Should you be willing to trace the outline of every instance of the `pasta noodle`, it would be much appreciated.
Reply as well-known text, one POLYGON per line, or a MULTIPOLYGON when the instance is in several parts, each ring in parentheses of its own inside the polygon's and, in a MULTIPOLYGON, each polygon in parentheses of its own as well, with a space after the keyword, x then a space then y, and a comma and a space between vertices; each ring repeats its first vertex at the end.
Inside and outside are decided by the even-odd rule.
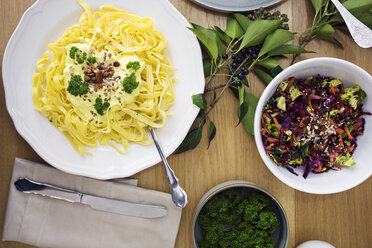
POLYGON ((94 147, 98 144, 109 144, 122 153, 128 149, 128 142, 134 142, 144 144, 150 144, 146 131, 148 127, 160 128, 165 124, 170 107, 174 102, 174 92, 173 83, 177 80, 172 76, 174 69, 168 61, 166 51, 167 40, 154 26, 151 18, 137 16, 115 8, 111 6, 101 6, 98 11, 93 12, 83 0, 77 0, 84 9, 84 13, 80 17, 78 25, 68 28, 63 35, 57 42, 48 45, 48 49, 36 65, 37 72, 33 75, 32 90, 34 107, 54 125, 60 129, 74 147, 80 154, 89 153, 85 147, 94 147), (119 149, 118 144, 122 144, 124 149, 119 149))

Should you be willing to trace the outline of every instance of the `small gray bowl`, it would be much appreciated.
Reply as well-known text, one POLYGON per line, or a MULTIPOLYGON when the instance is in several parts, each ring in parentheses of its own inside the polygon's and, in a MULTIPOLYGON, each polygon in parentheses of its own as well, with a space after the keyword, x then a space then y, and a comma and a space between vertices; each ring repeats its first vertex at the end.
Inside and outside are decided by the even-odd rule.
POLYGON ((198 221, 199 214, 201 210, 208 200, 212 198, 215 195, 225 190, 230 188, 237 187, 243 188, 243 192, 248 195, 254 192, 258 192, 264 194, 270 198, 270 205, 273 212, 278 216, 279 222, 278 226, 272 235, 274 242, 274 248, 282 248, 287 247, 289 236, 289 228, 288 219, 286 213, 281 205, 272 195, 262 188, 255 184, 247 181, 228 181, 218 185, 214 187, 210 190, 202 197, 194 211, 192 226, 193 237, 194 247, 198 248, 198 241, 204 238, 203 237, 198 221))

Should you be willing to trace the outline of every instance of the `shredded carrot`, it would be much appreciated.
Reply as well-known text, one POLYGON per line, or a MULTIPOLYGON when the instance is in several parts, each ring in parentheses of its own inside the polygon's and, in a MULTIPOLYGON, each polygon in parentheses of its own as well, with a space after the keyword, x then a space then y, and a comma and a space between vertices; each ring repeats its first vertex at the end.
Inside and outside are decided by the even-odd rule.
POLYGON ((347 152, 350 152, 351 148, 349 145, 347 148, 347 152))
POLYGON ((339 139, 340 141, 339 142, 340 146, 344 147, 342 146, 344 146, 341 134, 339 132, 339 139))
POLYGON ((336 164, 335 165, 340 171, 342 169, 340 165, 336 164))
POLYGON ((336 152, 334 154, 335 159, 336 158, 337 158, 339 154, 336 152))
POLYGON ((331 92, 335 95, 336 95, 335 90, 332 84, 330 84, 331 92))
POLYGON ((363 124, 362 120, 361 122, 358 122, 353 124, 354 128, 358 128, 363 125, 363 124))
POLYGON ((275 138, 269 137, 266 139, 271 143, 275 143, 279 142, 279 139, 275 138))
POLYGON ((264 129, 262 134, 264 135, 266 132, 266 126, 264 121, 264 117, 262 115, 261 118, 262 125, 264 129))
POLYGON ((344 94, 344 87, 342 83, 341 86, 341 93, 344 94))
POLYGON ((362 132, 358 132, 359 135, 364 135, 364 133, 362 132))
POLYGON ((286 92, 288 90, 294 81, 295 79, 296 78, 292 77, 289 82, 285 90, 286 92))
POLYGON ((320 164, 313 170, 316 172, 320 172, 322 169, 322 165, 320 164))
POLYGON ((350 132, 348 127, 346 126, 345 125, 345 130, 348 136, 352 141, 353 139, 353 137, 350 132))
POLYGON ((336 129, 337 133, 341 134, 341 135, 345 133, 345 131, 343 129, 339 128, 336 129))
POLYGON ((336 126, 336 123, 331 119, 329 119, 329 121, 331 124, 336 126))
POLYGON ((311 109, 313 109, 311 102, 311 99, 309 97, 308 104, 311 109))
POLYGON ((276 118, 274 117, 272 117, 276 126, 278 130, 279 132, 281 128, 276 118))

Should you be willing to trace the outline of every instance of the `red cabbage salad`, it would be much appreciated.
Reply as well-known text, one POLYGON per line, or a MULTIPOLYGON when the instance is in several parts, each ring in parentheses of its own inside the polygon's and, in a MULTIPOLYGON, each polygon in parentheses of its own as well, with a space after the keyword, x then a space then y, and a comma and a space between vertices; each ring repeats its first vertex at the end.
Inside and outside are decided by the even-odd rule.
POLYGON ((351 166, 355 165, 352 155, 357 147, 357 137, 364 134, 365 119, 361 117, 372 113, 364 112, 362 102, 367 94, 357 85, 350 88, 344 88, 343 82, 334 78, 319 76, 312 76, 305 79, 298 79, 293 77, 281 82, 274 93, 265 106, 261 119, 262 125, 261 133, 265 151, 278 166, 284 167, 294 174, 298 175, 293 169, 299 167, 304 168, 302 177, 307 178, 309 173, 322 173, 331 170, 341 170, 341 166, 351 166))

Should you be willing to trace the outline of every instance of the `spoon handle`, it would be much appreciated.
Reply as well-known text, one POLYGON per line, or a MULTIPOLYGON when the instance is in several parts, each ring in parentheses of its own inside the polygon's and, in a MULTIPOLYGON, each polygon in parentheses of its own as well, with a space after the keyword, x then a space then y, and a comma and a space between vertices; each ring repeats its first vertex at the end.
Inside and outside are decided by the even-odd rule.
POLYGON ((156 147, 158 151, 165 168, 165 170, 168 180, 169 185, 173 186, 177 184, 178 184, 178 179, 175 175, 173 170, 170 167, 163 153, 159 143, 157 139, 157 137, 154 131, 150 127, 150 132, 154 141, 156 147))
POLYGON ((171 186, 172 190, 172 198, 176 205, 183 208, 186 206, 187 202, 187 196, 185 191, 179 186, 179 182, 177 177, 175 176, 174 172, 169 165, 166 158, 163 153, 154 130, 151 128, 149 128, 150 132, 162 161, 164 165, 166 175, 168 179, 168 184, 171 186))
POLYGON ((361 47, 364 48, 368 48, 372 46, 372 30, 360 21, 355 17, 337 0, 331 0, 336 7, 343 18, 349 30, 351 35, 356 43, 361 47))

